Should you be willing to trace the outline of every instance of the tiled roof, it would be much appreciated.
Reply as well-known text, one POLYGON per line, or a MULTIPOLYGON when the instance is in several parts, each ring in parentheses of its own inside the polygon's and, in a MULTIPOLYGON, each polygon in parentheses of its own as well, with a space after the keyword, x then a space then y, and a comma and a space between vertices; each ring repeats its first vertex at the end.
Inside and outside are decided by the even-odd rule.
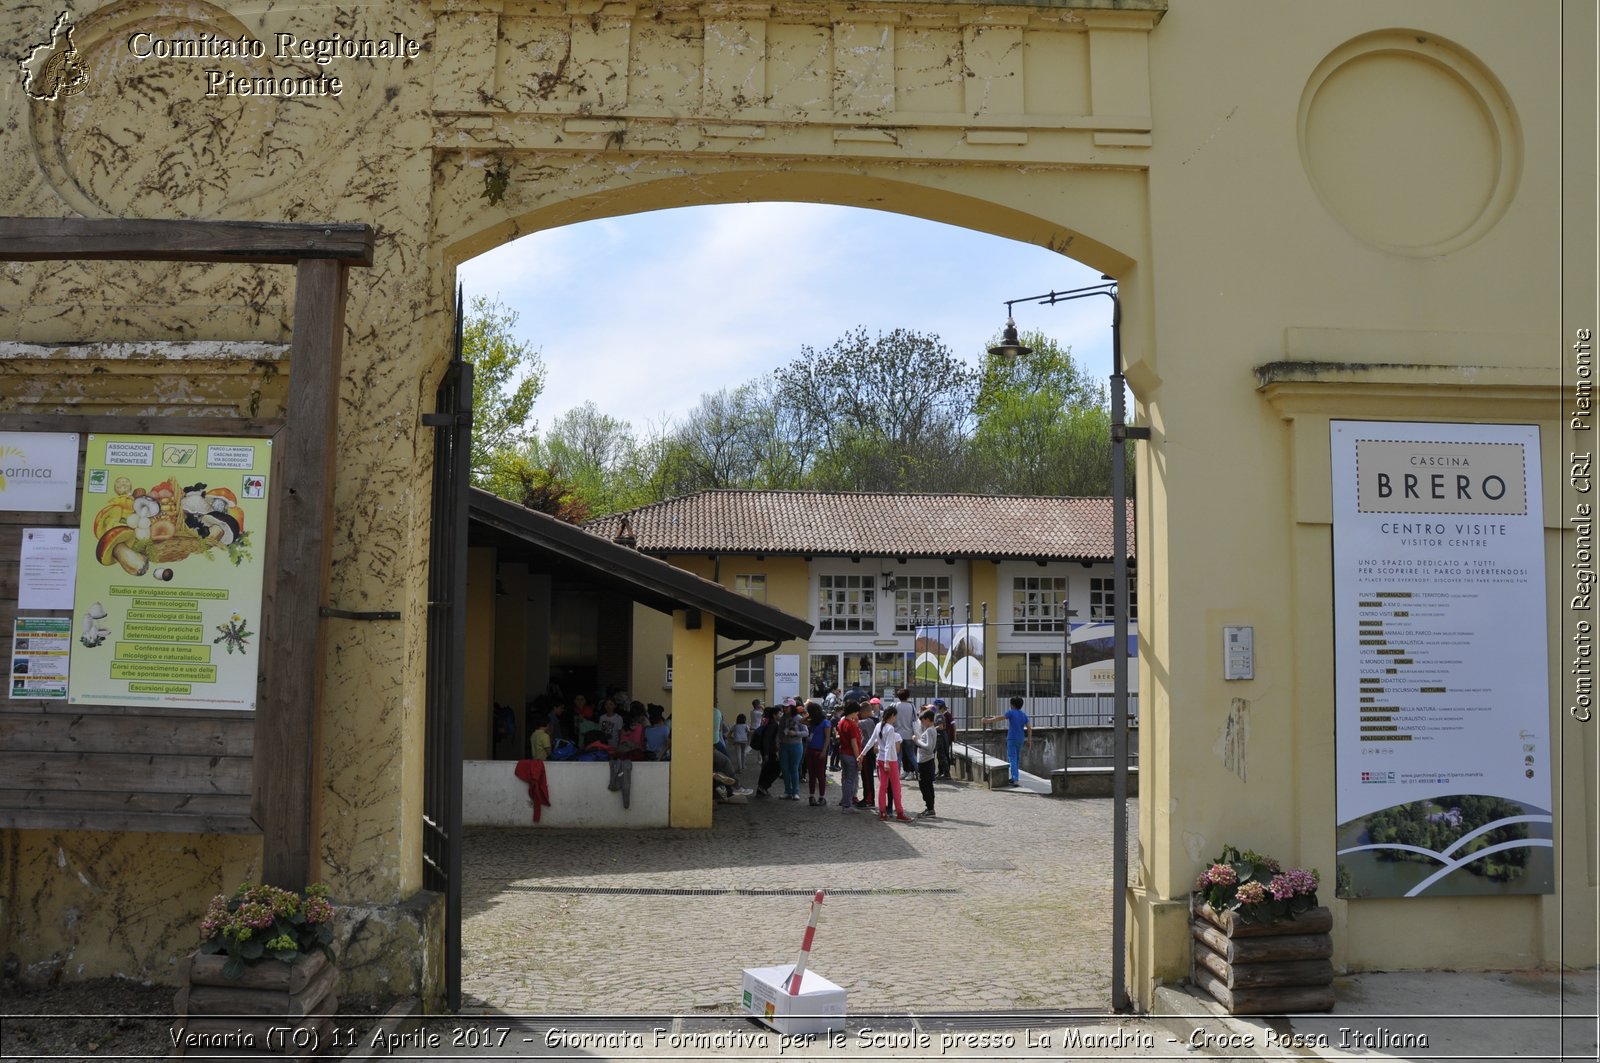
POLYGON ((703 610, 718 618, 717 632, 736 637, 763 640, 807 639, 814 628, 809 621, 732 591, 664 561, 589 534, 554 517, 507 501, 479 488, 469 489, 469 539, 488 545, 513 548, 534 559, 531 569, 536 572, 581 573, 585 581, 622 591, 638 602, 663 612, 689 607, 703 610))
MULTIPOLYGON (((654 554, 708 553, 1013 558, 1036 560, 1109 560, 1113 557, 1111 498, 1003 497, 956 494, 932 494, 710 490, 587 521, 584 528, 609 540, 630 532, 641 551, 654 554)), ((1134 556, 1134 521, 1130 503, 1127 528, 1129 556, 1134 556)))

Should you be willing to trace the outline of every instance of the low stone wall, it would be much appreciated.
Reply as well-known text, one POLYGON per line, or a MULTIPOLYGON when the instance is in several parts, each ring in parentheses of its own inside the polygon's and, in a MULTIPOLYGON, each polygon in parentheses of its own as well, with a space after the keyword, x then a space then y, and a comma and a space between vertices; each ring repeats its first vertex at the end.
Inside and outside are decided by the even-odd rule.
MULTIPOLYGON (((1073 726, 1064 728, 1034 728, 1032 742, 1024 748, 1021 766, 1025 772, 1047 778, 1053 770, 1069 767, 1110 766, 1113 762, 1114 726, 1073 726)), ((958 741, 982 749, 990 756, 1004 760, 1006 756, 1005 729, 993 727, 985 731, 975 730, 958 732, 958 741)), ((1129 728, 1129 745, 1132 755, 1136 758, 1137 728, 1129 728)))
POLYGON ((607 762, 546 762, 546 773, 551 804, 542 809, 539 823, 534 823, 527 784, 515 776, 515 760, 467 760, 463 766, 462 798, 464 826, 506 826, 548 828, 640 828, 667 827, 669 820, 669 785, 671 762, 637 762, 633 764, 629 808, 624 809, 620 792, 609 791, 610 770, 607 762))

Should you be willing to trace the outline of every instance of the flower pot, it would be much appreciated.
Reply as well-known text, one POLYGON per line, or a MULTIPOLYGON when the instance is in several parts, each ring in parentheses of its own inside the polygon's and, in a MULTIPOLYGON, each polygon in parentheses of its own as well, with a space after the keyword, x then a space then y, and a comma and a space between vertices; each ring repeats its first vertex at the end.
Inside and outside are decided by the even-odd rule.
POLYGON ((1316 907, 1290 918, 1260 923, 1240 921, 1234 911, 1216 911, 1206 902, 1191 898, 1191 980, 1232 1014, 1272 1014, 1331 1010, 1334 1004, 1331 931, 1332 917, 1328 907, 1316 907))
POLYGON ((173 1025, 174 1058, 223 1058, 273 1052, 286 1058, 308 1058, 328 1043, 337 1004, 338 967, 322 953, 314 951, 291 963, 269 958, 247 965, 241 975, 234 979, 222 974, 227 955, 193 954, 180 963, 180 989, 174 1001, 178 1021, 173 1025))

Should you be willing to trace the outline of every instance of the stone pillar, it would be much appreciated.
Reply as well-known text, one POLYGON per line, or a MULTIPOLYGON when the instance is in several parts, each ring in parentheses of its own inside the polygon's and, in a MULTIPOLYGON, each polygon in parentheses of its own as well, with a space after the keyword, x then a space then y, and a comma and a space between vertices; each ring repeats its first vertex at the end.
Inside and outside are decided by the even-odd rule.
POLYGON ((713 703, 715 696, 715 665, 716 643, 714 618, 697 610, 678 610, 673 613, 673 658, 674 662, 669 825, 673 827, 709 828, 712 824, 711 768, 713 703))

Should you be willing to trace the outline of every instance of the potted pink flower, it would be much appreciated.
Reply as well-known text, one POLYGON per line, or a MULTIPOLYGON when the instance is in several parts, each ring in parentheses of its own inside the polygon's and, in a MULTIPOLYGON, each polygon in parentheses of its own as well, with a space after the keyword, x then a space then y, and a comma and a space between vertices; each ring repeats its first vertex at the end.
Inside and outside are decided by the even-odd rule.
POLYGON ((1197 878, 1191 906, 1191 980, 1232 1014, 1247 1014, 1329 1010, 1334 1006, 1330 910, 1317 904, 1318 873, 1304 868, 1284 869, 1277 859, 1229 845, 1197 878))
POLYGON ((230 978, 240 978, 247 965, 271 959, 293 964, 305 954, 319 950, 332 960, 332 922, 334 911, 326 886, 312 885, 298 893, 272 886, 243 883, 231 897, 219 894, 212 899, 200 926, 202 940, 199 951, 205 955, 227 954, 221 973, 230 978))
POLYGON ((1216 912, 1234 912, 1241 922, 1260 923, 1291 919, 1318 906, 1317 893, 1319 878, 1318 871, 1295 868, 1285 871, 1277 860, 1250 850, 1242 850, 1227 844, 1220 855, 1197 879, 1195 889, 1200 898, 1216 912))

